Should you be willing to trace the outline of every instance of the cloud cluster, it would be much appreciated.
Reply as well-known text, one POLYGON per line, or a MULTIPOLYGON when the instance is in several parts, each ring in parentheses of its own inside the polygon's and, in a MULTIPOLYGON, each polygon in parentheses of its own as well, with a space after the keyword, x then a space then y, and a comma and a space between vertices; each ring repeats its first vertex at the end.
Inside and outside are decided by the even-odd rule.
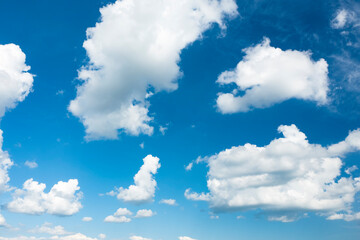
POLYGON ((201 37, 202 33, 211 27, 214 22, 225 29, 224 18, 237 15, 237 7, 234 0, 170 0, 166 1, 152 0, 119 0, 100 9, 101 15, 101 21, 94 27, 87 29, 87 39, 83 45, 89 58, 89 63, 79 71, 79 79, 83 81, 77 89, 77 97, 69 104, 69 110, 74 115, 80 118, 86 129, 86 138, 90 140, 106 138, 111 139, 116 139, 120 130, 132 135, 146 134, 150 136, 153 132, 153 127, 149 125, 152 119, 148 114, 148 108, 149 88, 156 93, 160 91, 172 91, 178 89, 177 80, 181 75, 178 64, 182 50, 201 37))
POLYGON ((275 139, 268 145, 261 147, 250 144, 230 148, 212 156, 206 158, 209 167, 207 185, 209 190, 208 194, 201 194, 187 192, 185 195, 190 199, 197 200, 207 200, 215 211, 229 211, 255 209, 261 209, 268 213, 272 211, 273 215, 269 215, 269 220, 291 221, 297 219, 299 213, 313 212, 332 217, 328 219, 343 218, 351 219, 345 216, 358 216, 351 211, 355 195, 360 189, 360 177, 354 178, 350 175, 342 176, 341 171, 343 164, 341 158, 347 153, 360 150, 360 130, 351 131, 344 141, 327 147, 309 143, 305 135, 294 125, 286 126, 282 125, 278 129, 284 137, 275 139))
POLYGON ((8 190, 9 188, 8 183, 10 180, 8 173, 9 168, 13 165, 13 163, 9 157, 9 155, 7 151, 3 151, 2 149, 3 141, 3 135, 2 137, 3 132, 0 128, 0 193, 8 190))
POLYGON ((71 234, 65 230, 63 226, 60 225, 54 226, 50 223, 47 222, 40 226, 38 226, 34 229, 30 230, 31 233, 45 233, 51 235, 64 235, 71 234))
POLYGON ((117 198, 123 200, 124 202, 141 203, 153 201, 152 200, 154 196, 157 183, 152 175, 155 175, 160 167, 159 158, 155 157, 151 155, 147 155, 143 160, 143 164, 138 172, 134 177, 134 185, 131 185, 127 188, 119 188, 118 191, 117 198))
POLYGON ((320 105, 327 103, 328 81, 328 64, 323 58, 316 62, 311 59, 311 53, 292 50, 284 50, 270 46, 270 40, 266 37, 263 42, 255 46, 244 49, 245 55, 242 61, 239 62, 235 69, 221 73, 217 80, 220 85, 236 84, 237 88, 231 93, 220 93, 216 101, 219 111, 224 114, 239 112, 246 112, 256 108, 265 108, 292 98, 313 101, 320 105))
POLYGON ((48 193, 44 192, 46 185, 33 180, 34 179, 28 179, 23 185, 23 189, 17 189, 13 195, 13 200, 7 204, 6 208, 10 211, 14 212, 30 214, 40 214, 47 213, 57 215, 72 215, 78 212, 83 207, 79 201, 82 195, 79 191, 78 180, 76 179, 71 179, 67 182, 60 181, 52 187, 48 193))
MULTIPOLYGON (((112 215, 107 216, 104 220, 104 222, 123 223, 131 222, 133 213, 129 210, 126 208, 120 208, 112 215)), ((149 209, 141 209, 140 211, 139 209, 134 217, 135 218, 146 218, 154 216, 156 213, 149 209)))
POLYGON ((33 83, 33 75, 29 73, 30 67, 25 64, 26 55, 22 51, 18 45, 12 44, 8 44, 4 45, 0 45, 0 118, 4 116, 6 110, 14 108, 18 102, 22 102, 31 90, 33 83))

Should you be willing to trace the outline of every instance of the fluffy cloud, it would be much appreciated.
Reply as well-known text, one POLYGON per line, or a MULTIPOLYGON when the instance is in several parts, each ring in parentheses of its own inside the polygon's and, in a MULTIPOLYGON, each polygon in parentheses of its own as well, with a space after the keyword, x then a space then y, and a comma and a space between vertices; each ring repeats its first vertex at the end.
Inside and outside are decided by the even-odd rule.
POLYGON ((166 1, 156 0, 119 0, 100 9, 102 19, 93 27, 87 29, 87 39, 83 45, 89 58, 89 63, 79 71, 79 79, 83 81, 77 89, 77 97, 69 104, 69 111, 80 118, 86 129, 86 138, 89 140, 106 138, 111 139, 116 139, 120 130, 132 135, 146 134, 150 136, 153 132, 153 127, 149 125, 152 119, 148 114, 149 103, 148 99, 153 94, 149 94, 149 88, 156 92, 163 91, 172 91, 178 89, 177 80, 182 74, 178 66, 181 51, 193 42, 200 38, 203 32, 210 28, 214 22, 225 29, 224 18, 237 15, 237 7, 234 0, 170 0, 166 1))
POLYGON ((44 223, 43 225, 39 226, 34 229, 30 230, 31 233, 45 233, 51 235, 65 235, 70 234, 69 232, 65 231, 64 227, 60 225, 55 226, 53 227, 51 223, 44 223))
POLYGON ((84 217, 83 216, 82 221, 87 222, 89 222, 93 220, 93 218, 91 217, 84 217))
POLYGON ((7 225, 5 218, 4 219, 3 215, 0 214, 0 227, 8 226, 7 225))
POLYGON ((196 240, 196 239, 189 237, 185 236, 181 236, 177 239, 182 240, 196 240))
POLYGON ((123 223, 130 222, 131 220, 132 219, 126 216, 131 216, 133 213, 129 210, 126 208, 120 208, 112 215, 108 216, 103 220, 106 222, 123 223))
POLYGON ((78 212, 82 207, 80 202, 81 194, 77 191, 81 188, 78 185, 78 179, 71 179, 67 182, 60 181, 52 187, 48 193, 43 192, 47 186, 43 183, 39 183, 32 179, 28 179, 23 185, 23 189, 17 189, 13 195, 13 200, 7 204, 7 208, 9 211, 21 213, 32 214, 41 214, 46 213, 58 215, 72 215, 78 212))
POLYGON ((136 216, 134 217, 139 218, 145 218, 154 216, 156 213, 155 214, 152 210, 148 209, 140 209, 142 210, 138 210, 136 216))
POLYGON ((152 239, 142 237, 140 236, 132 236, 128 239, 133 240, 150 240, 152 239))
POLYGON ((117 198, 122 200, 126 202, 141 203, 146 202, 150 202, 154 196, 157 183, 156 182, 153 176, 161 166, 159 162, 159 158, 155 157, 151 155, 147 155, 143 160, 144 164, 143 164, 138 172, 134 177, 134 185, 128 186, 130 187, 125 189, 120 187, 118 190, 117 198))
POLYGON ((59 240, 97 240, 96 238, 92 238, 85 235, 81 233, 76 233, 76 234, 64 236, 58 237, 60 236, 55 236, 50 239, 59 240))
POLYGON ((13 162, 10 160, 8 152, 2 150, 3 138, 2 134, 3 134, 2 130, 0 128, 0 193, 9 189, 8 183, 10 180, 8 173, 8 169, 13 165, 13 162))
POLYGON ((305 136, 295 125, 287 126, 282 125, 278 129, 284 137, 275 139, 268 145, 260 147, 248 143, 242 146, 232 147, 212 156, 206 158, 209 168, 207 185, 210 193, 201 195, 196 193, 190 194, 188 191, 185 195, 190 199, 197 200, 207 200, 215 211, 229 211, 255 209, 261 209, 265 211, 275 213, 269 216, 269 220, 292 221, 298 219, 298 213, 315 212, 321 215, 333 216, 329 219, 342 218, 349 216, 358 216, 351 211, 355 195, 360 189, 360 177, 354 178, 348 175, 342 177, 341 172, 343 164, 341 159, 346 153, 360 150, 360 130, 351 131, 345 141, 326 147, 316 144, 310 144, 305 136), (198 196, 207 196, 202 199, 198 196))
POLYGON ((163 199, 159 202, 162 204, 166 204, 172 206, 178 205, 177 204, 175 199, 163 199))
POLYGON ((237 87, 232 93, 220 93, 217 99, 217 107, 223 114, 239 112, 246 112, 256 108, 266 108, 291 98, 314 101, 319 105, 327 103, 328 81, 328 64, 323 58, 316 62, 312 60, 310 52, 302 52, 294 50, 288 50, 284 51, 278 48, 271 47, 269 39, 265 38, 263 42, 255 46, 244 49, 245 57, 240 61, 235 69, 221 73, 217 81, 220 85, 227 85, 235 83, 237 87))
POLYGON ((26 55, 22 51, 19 46, 12 44, 5 45, 0 45, 0 118, 4 116, 6 110, 14 108, 18 102, 22 102, 31 90, 33 83, 33 75, 29 73, 30 67, 25 64, 26 55))

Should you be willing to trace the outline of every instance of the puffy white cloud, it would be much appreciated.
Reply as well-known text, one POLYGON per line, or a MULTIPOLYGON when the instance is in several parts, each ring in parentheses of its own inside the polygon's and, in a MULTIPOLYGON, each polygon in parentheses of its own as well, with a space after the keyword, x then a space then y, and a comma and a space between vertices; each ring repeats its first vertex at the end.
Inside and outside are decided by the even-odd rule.
POLYGON ((255 46, 244 49, 245 55, 242 61, 240 61, 235 69, 221 73, 217 81, 220 85, 227 85, 235 83, 237 87, 232 93, 220 93, 217 99, 217 106, 220 112, 225 113, 246 112, 256 108, 265 108, 292 98, 313 101, 320 105, 327 103, 328 81, 328 64, 323 58, 316 62, 311 59, 311 53, 292 50, 288 50, 284 51, 279 48, 270 47, 270 40, 266 37, 263 42, 255 46))
POLYGON ((93 218, 91 217, 84 217, 83 216, 82 221, 87 222, 89 222, 93 220, 93 218))
POLYGON ((34 161, 27 161, 23 164, 26 166, 32 169, 35 168, 39 167, 38 166, 38 164, 34 161))
POLYGON ((12 44, 5 45, 0 45, 0 118, 4 116, 6 110, 14 108, 18 102, 22 102, 31 90, 33 83, 33 75, 29 73, 30 67, 25 64, 26 55, 22 51, 18 45, 12 44))
POLYGON ((165 204, 172 206, 178 205, 177 204, 175 199, 162 199, 160 202, 160 203, 165 204))
POLYGON ((118 190, 117 198, 127 202, 140 203, 153 201, 152 200, 154 196, 157 183, 154 178, 153 175, 157 173, 157 171, 160 167, 159 158, 155 157, 151 155, 147 155, 143 160, 144 164, 143 164, 138 172, 134 177, 134 185, 130 185, 129 188, 125 189, 121 187, 118 190))
POLYGON ((177 239, 182 240, 196 240, 196 239, 189 237, 185 236, 181 236, 177 239))
POLYGON ((71 179, 67 182, 60 181, 52 187, 50 191, 47 193, 44 192, 46 185, 33 180, 34 179, 28 179, 23 185, 23 189, 17 189, 13 195, 13 200, 7 204, 7 208, 9 211, 21 213, 32 214, 41 214, 46 213, 58 215, 72 215, 78 212, 82 207, 80 202, 81 194, 77 191, 81 188, 78 185, 78 179, 71 179))
POLYGON ((45 233, 51 235, 65 235, 70 234, 69 232, 65 231, 64 227, 60 225, 54 226, 53 227, 51 223, 44 223, 44 224, 35 228, 29 231, 32 233, 45 233))
POLYGON ((212 156, 206 158, 209 167, 207 185, 210 193, 200 195, 195 193, 191 195, 188 190, 184 193, 189 199, 198 200, 207 200, 215 211, 230 211, 254 209, 261 209, 270 215, 269 220, 277 220, 286 222, 296 220, 301 213, 312 212, 327 216, 334 216, 346 218, 347 215, 354 215, 352 208, 355 194, 360 190, 360 178, 346 177, 340 175, 343 164, 341 158, 346 153, 360 149, 360 137, 359 130, 352 131, 344 141, 327 147, 309 143, 305 136, 295 125, 287 126, 282 125, 278 129, 284 137, 275 139, 268 145, 260 147, 248 143, 242 146, 232 147, 212 156))
POLYGON ((128 239, 133 240, 150 240, 152 239, 142 237, 140 236, 132 236, 128 239))
POLYGON ((0 193, 9 189, 8 183, 10 180, 8 173, 9 168, 13 165, 13 163, 9 157, 9 155, 7 151, 3 151, 2 149, 3 141, 3 135, 2 137, 3 132, 0 128, 0 193))
POLYGON ((156 213, 155 214, 152 210, 148 209, 140 209, 142 210, 138 210, 136 216, 134 217, 139 218, 145 218, 154 216, 156 213))
POLYGON ((133 213, 129 210, 126 208, 120 208, 112 215, 108 216, 103 220, 106 222, 110 222, 121 223, 130 222, 131 220, 132 219, 126 216, 131 216, 133 213))
POLYGON ((97 240, 96 238, 92 238, 85 235, 81 233, 77 233, 75 234, 64 236, 55 236, 50 239, 63 240, 97 240))
POLYGON ((224 18, 237 15, 237 7, 234 0, 170 0, 166 1, 156 0, 119 0, 100 9, 102 19, 93 27, 87 29, 87 39, 83 45, 89 58, 89 63, 79 71, 79 79, 83 81, 77 89, 77 97, 69 104, 69 110, 82 121, 86 129, 86 136, 87 140, 100 139, 117 139, 119 131, 133 135, 146 134, 150 136, 153 132, 153 127, 149 125, 152 119, 148 114, 149 100, 152 94, 148 92, 151 87, 153 92, 177 90, 177 80, 182 74, 179 68, 180 54, 182 50, 201 37, 202 33, 211 27, 214 22, 225 29, 224 18))
POLYGON ((0 227, 8 226, 7 225, 6 220, 3 216, 3 215, 0 214, 0 227))

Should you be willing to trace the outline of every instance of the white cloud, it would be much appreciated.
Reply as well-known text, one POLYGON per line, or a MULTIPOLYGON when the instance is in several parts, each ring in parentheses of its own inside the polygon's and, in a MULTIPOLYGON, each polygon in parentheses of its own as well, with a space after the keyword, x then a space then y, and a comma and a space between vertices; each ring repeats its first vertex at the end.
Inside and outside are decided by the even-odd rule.
POLYGON ((177 238, 180 240, 196 240, 196 239, 189 237, 185 236, 181 236, 177 238))
POLYGON ((34 161, 27 161, 23 164, 26 166, 32 169, 35 168, 39 167, 38 166, 38 164, 34 161))
POLYGON ((0 214, 0 227, 8 226, 7 225, 6 220, 3 216, 3 215, 0 214))
POLYGON ((14 108, 18 102, 22 102, 31 90, 33 82, 33 75, 29 74, 30 67, 25 64, 26 55, 22 51, 19 46, 12 44, 5 45, 0 45, 0 118, 4 116, 6 110, 14 108))
POLYGON ((132 236, 128 239, 133 240, 150 240, 152 239, 142 237, 140 236, 132 236))
POLYGON ((209 201, 210 199, 210 194, 208 193, 205 194, 205 193, 198 194, 198 193, 191 192, 191 189, 189 188, 185 191, 184 195, 187 199, 197 201, 209 201))
POLYGON ((45 233, 51 235, 65 235, 70 234, 69 232, 65 231, 64 227, 60 225, 54 226, 53 227, 51 223, 44 223, 44 224, 35 228, 29 231, 32 233, 45 233))
POLYGON ((59 236, 52 237, 51 239, 62 240, 97 240, 96 238, 92 238, 80 233, 76 233, 76 234, 64 236, 59 237, 59 236))
POLYGON ((106 237, 106 235, 102 233, 97 236, 101 239, 105 239, 106 237))
POLYGON ((342 9, 338 11, 336 16, 331 22, 331 27, 335 29, 339 29, 344 28, 346 24, 349 20, 349 17, 351 17, 350 13, 346 10, 344 9, 342 9))
POLYGON ((323 58, 316 62, 312 60, 310 52, 302 52, 294 50, 288 50, 284 51, 278 48, 271 47, 269 38, 265 38, 263 42, 255 46, 244 49, 245 57, 240 61, 235 69, 221 73, 217 81, 220 85, 226 85, 235 83, 237 87, 232 93, 220 93, 217 99, 217 107, 223 114, 239 112, 246 112, 256 108, 266 108, 292 98, 313 101, 320 105, 327 103, 328 81, 328 64, 323 58))
POLYGON ((152 210, 148 209, 140 209, 142 210, 138 210, 136 216, 134 217, 139 218, 145 218, 154 216, 156 213, 155 214, 152 210))
POLYGON ((129 222, 132 220, 126 216, 131 216, 133 213, 129 210, 126 208, 120 208, 112 215, 108 216, 103 220, 106 222, 111 222, 122 223, 129 222))
POLYGON ((111 216, 107 216, 104 220, 104 222, 122 223, 132 222, 131 221, 131 219, 125 216, 117 216, 109 215, 111 216))
POLYGON ((166 135, 165 134, 168 129, 169 128, 165 126, 161 126, 160 125, 159 130, 162 134, 162 135, 166 135))
POLYGON ((355 195, 360 189, 360 177, 341 177, 341 171, 343 164, 341 159, 346 153, 360 150, 360 131, 356 130, 349 133, 348 137, 342 142, 326 147, 316 144, 309 144, 305 134, 299 131, 295 125, 287 126, 282 125, 278 129, 284 137, 275 139, 268 145, 260 147, 248 143, 244 145, 230 148, 207 158, 209 168, 207 184, 210 193, 200 195, 195 193, 190 194, 188 189, 185 194, 189 199, 200 200, 208 200, 212 208, 217 211, 230 211, 254 209, 261 209, 266 213, 271 213, 268 220, 292 221, 297 219, 299 214, 307 212, 315 212, 321 215, 329 216, 344 213, 352 215, 352 205, 355 195))
POLYGON ((169 205, 173 206, 177 205, 177 204, 175 199, 162 199, 160 202, 160 203, 169 205))
POLYGON ((8 183, 10 180, 8 173, 9 168, 13 165, 13 162, 10 160, 8 152, 2 150, 3 140, 3 135, 2 137, 3 132, 0 128, 0 193, 9 189, 8 183))
POLYGON ((46 185, 43 183, 38 183, 37 181, 33 181, 33 179, 28 179, 23 185, 23 189, 17 189, 13 195, 13 200, 7 204, 7 208, 9 211, 21 213, 32 214, 41 214, 46 213, 58 215, 72 215, 78 212, 82 207, 81 202, 80 204, 81 193, 78 193, 79 188, 77 179, 71 179, 67 182, 60 181, 52 187, 48 194, 44 192, 46 185))
POLYGON ((84 217, 83 216, 82 221, 87 222, 89 222, 93 220, 93 218, 91 217, 84 217))
POLYGON ((89 64, 80 69, 78 78, 84 82, 77 88, 77 97, 69 104, 69 110, 82 121, 86 129, 86 139, 90 140, 99 139, 117 139, 119 131, 133 135, 146 134, 150 136, 153 132, 153 127, 149 125, 153 118, 148 115, 149 99, 149 88, 152 88, 151 92, 168 91, 176 90, 178 86, 177 80, 182 74, 178 65, 181 51, 195 41, 201 37, 202 33, 211 27, 214 22, 225 29, 224 19, 237 14, 237 7, 234 0, 170 0, 166 1, 156 0, 119 0, 100 9, 102 19, 93 27, 87 29, 87 39, 83 44, 89 58, 89 64))
POLYGON ((152 200, 155 194, 155 190, 157 184, 153 176, 157 173, 157 171, 160 167, 159 158, 155 157, 151 155, 147 155, 143 160, 144 164, 143 164, 138 172, 134 177, 134 185, 128 186, 130 187, 125 189, 121 187, 118 189, 118 193, 117 198, 122 200, 126 202, 140 203, 153 201, 152 200))

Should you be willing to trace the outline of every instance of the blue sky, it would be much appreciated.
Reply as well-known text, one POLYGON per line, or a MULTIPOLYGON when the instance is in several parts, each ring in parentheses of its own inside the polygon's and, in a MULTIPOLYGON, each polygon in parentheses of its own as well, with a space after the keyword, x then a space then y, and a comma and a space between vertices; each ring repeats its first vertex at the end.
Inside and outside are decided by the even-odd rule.
POLYGON ((42 0, 32 1, 0 1, 0 126, 3 138, 0 156, 0 239, 44 239, 81 240, 104 239, 156 240, 283 239, 355 239, 360 236, 359 172, 360 144, 360 69, 360 4, 355 1, 275 1, 194 0, 178 1, 140 0, 104 1, 86 0, 68 1, 42 0), (34 188, 26 188, 25 183, 31 183, 34 188))

